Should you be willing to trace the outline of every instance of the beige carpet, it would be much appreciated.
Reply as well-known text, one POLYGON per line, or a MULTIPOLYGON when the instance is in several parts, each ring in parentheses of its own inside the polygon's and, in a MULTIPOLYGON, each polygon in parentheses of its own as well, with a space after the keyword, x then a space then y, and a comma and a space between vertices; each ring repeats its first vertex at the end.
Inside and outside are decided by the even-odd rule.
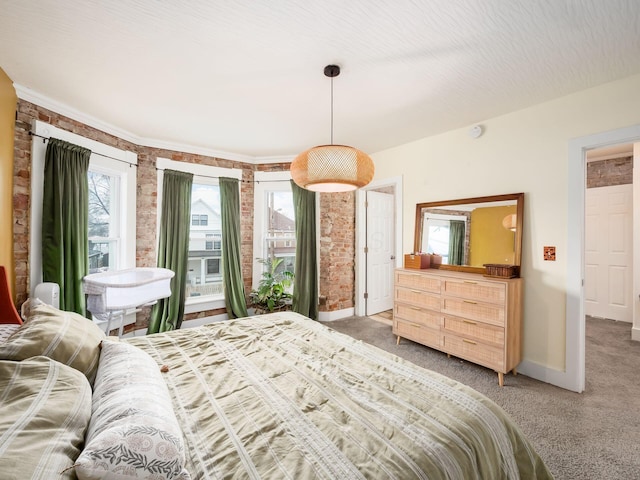
POLYGON ((526 434, 557 479, 603 480, 610 479, 640 479, 640 343, 630 340, 630 324, 601 319, 588 319, 586 327, 586 391, 580 394, 567 391, 522 375, 505 375, 505 386, 500 389, 494 372, 404 339, 398 345, 389 325, 363 317, 352 317, 348 319, 326 323, 330 327, 407 359, 418 365, 438 372, 471 386, 487 396, 505 409, 526 434))

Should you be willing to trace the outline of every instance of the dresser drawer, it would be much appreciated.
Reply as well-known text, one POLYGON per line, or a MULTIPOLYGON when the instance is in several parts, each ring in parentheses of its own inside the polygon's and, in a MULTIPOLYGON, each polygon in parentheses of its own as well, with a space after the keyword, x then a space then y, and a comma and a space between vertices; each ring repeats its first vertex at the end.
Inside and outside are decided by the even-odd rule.
POLYGON ((440 328, 442 322, 441 320, 442 316, 437 312, 432 311, 418 307, 413 306, 400 303, 396 303, 394 310, 394 318, 405 320, 414 323, 416 323, 433 328, 440 328))
POLYGON ((401 287, 395 287, 395 302, 402 302, 412 304, 412 305, 429 309, 439 311, 441 306, 441 300, 439 295, 433 295, 419 290, 401 287))
POLYGON ((456 316, 492 324, 497 326, 504 327, 506 314, 504 305, 493 304, 463 299, 446 297, 442 299, 442 312, 456 316))
POLYGON ((441 286, 441 282, 440 278, 417 273, 399 270, 395 272, 395 285, 440 294, 441 286))
POLYGON ((504 348, 505 342, 505 332, 504 328, 488 324, 476 322, 471 320, 453 317, 445 316, 443 320, 444 326, 446 333, 451 333, 480 341, 486 344, 490 344, 500 349, 504 348))
POLYGON ((476 300, 489 303, 504 304, 506 299, 506 285, 503 283, 497 283, 472 280, 450 279, 443 279, 442 284, 442 291, 443 295, 459 297, 472 300, 476 300))
POLYGON ((442 336, 439 329, 430 328, 416 323, 403 321, 403 320, 394 319, 393 326, 394 324, 393 332, 394 334, 437 349, 441 349, 442 345, 442 336))
POLYGON ((503 349, 489 346, 476 341, 453 335, 445 334, 443 340, 443 346, 445 351, 450 354, 493 369, 505 373, 504 362, 504 353, 503 349))

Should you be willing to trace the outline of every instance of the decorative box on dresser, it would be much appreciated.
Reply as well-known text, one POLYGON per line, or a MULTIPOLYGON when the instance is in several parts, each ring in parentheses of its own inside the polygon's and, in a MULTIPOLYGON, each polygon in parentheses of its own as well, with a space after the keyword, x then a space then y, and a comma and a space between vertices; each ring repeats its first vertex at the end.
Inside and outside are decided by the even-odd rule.
POLYGON ((396 269, 395 274, 393 330, 398 342, 403 337, 494 370, 498 373, 499 386, 504 386, 504 374, 512 371, 514 375, 522 356, 522 278, 489 278, 480 274, 434 269, 396 269))

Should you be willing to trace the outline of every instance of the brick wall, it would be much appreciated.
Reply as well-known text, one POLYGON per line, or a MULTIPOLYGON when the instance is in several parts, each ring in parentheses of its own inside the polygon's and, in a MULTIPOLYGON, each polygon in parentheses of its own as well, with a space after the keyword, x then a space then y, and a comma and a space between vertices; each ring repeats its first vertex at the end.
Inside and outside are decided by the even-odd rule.
POLYGON ((320 293, 320 312, 329 312, 354 307, 355 293, 355 193, 351 192, 344 193, 320 194, 320 293))
POLYGON ((633 183, 633 156, 626 156, 624 157, 602 160, 587 162, 587 188, 592 188, 628 184, 633 183))
MULTIPOLYGON (((289 168, 289 163, 255 165, 223 159, 136 145, 26 101, 19 99, 15 132, 14 182, 13 208, 14 222, 14 251, 16 275, 16 294, 18 306, 26 300, 30 291, 29 266, 30 194, 31 170, 31 137, 29 133, 33 120, 39 120, 90 139, 124 150, 135 152, 138 157, 136 218, 137 216, 136 265, 140 267, 155 266, 157 203, 157 184, 156 159, 160 157, 174 160, 243 170, 241 189, 241 246, 243 253, 242 271, 247 296, 251 288, 253 261, 253 174, 254 170, 269 171, 281 171, 289 168)), ((354 288, 355 194, 321 194, 321 263, 320 294, 328 300, 322 307, 322 311, 331 311, 353 306, 354 288)), ((144 328, 148 320, 148 308, 139 315, 135 328, 144 328)), ((217 314, 224 311, 217 310, 197 313, 185 316, 185 320, 217 314)))

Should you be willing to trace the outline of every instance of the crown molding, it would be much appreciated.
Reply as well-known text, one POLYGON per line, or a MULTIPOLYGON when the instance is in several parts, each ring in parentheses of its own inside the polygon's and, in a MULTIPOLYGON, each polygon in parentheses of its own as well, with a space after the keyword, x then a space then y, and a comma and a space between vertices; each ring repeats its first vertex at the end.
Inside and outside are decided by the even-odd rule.
POLYGON ((19 84, 13 84, 18 98, 32 103, 112 135, 136 145, 194 154, 252 164, 286 163, 293 161, 294 155, 280 156, 254 156, 224 151, 165 141, 157 139, 142 137, 108 123, 41 94, 19 84))

